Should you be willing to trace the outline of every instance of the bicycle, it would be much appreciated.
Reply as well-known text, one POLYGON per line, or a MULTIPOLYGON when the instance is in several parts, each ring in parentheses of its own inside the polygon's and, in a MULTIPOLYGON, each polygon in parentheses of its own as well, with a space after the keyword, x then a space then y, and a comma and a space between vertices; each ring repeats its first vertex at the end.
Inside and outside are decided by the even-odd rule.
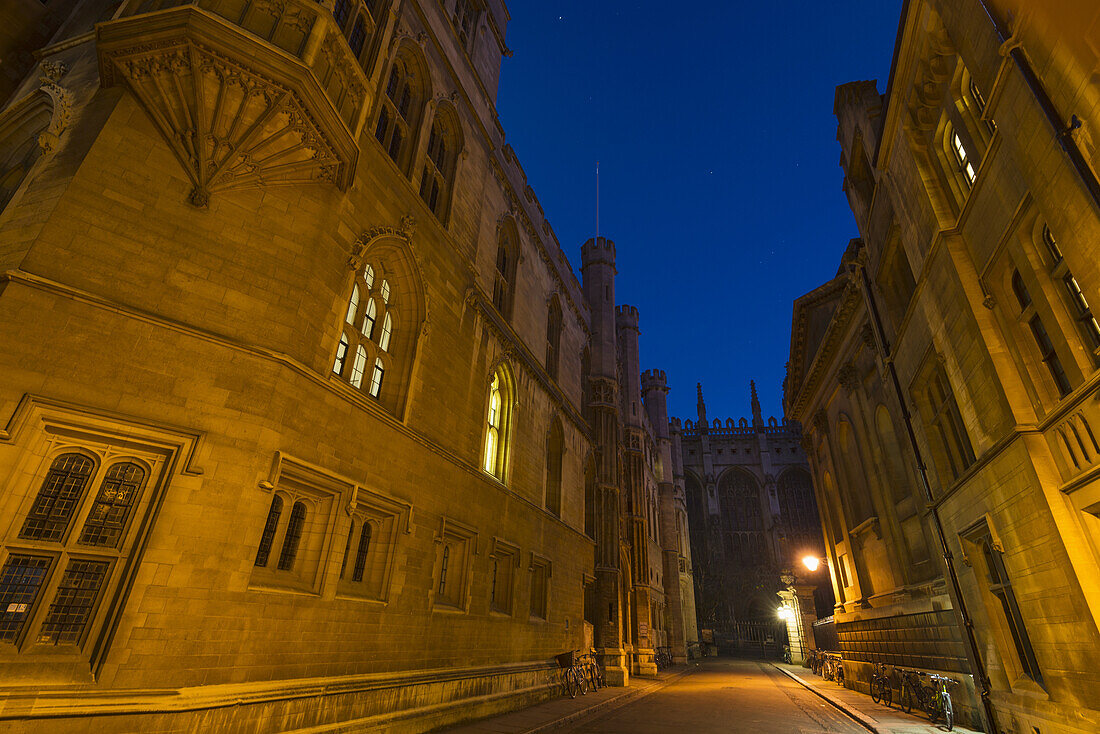
POLYGON ((840 686, 844 685, 845 672, 843 665, 843 657, 838 653, 829 653, 827 652, 823 654, 823 677, 827 680, 835 680, 840 686))
POLYGON ((947 730, 952 731, 954 722, 952 701, 947 688, 949 684, 954 685, 956 681, 948 677, 935 674, 929 674, 929 678, 932 683, 932 692, 927 700, 925 709, 929 716, 930 721, 943 720, 947 730))
POLYGON ((792 656, 791 647, 788 645, 784 645, 782 651, 782 661, 787 664, 792 664, 792 656))
POLYGON ((914 670, 896 669, 899 680, 899 707, 906 713, 910 713, 915 704, 922 709, 926 707, 926 700, 930 695, 931 689, 922 686, 920 679, 924 674, 914 670))
POLYGON ((603 671, 595 659, 594 651, 581 656, 581 666, 585 677, 591 690, 596 691, 602 687, 606 687, 606 682, 603 671))
POLYGON ((670 667, 672 663, 671 652, 670 654, 671 647, 666 646, 656 648, 654 659, 655 664, 658 670, 664 669, 670 667))
POLYGON ((816 649, 812 649, 807 652, 807 655, 805 665, 809 668, 811 672, 820 676, 822 673, 822 665, 821 652, 816 649))
POLYGON ((886 666, 882 663, 874 663, 871 674, 870 689, 871 697, 875 703, 883 703, 888 707, 892 704, 892 689, 889 677, 886 672, 886 666))
POLYGON ((562 671, 562 687, 565 694, 572 698, 576 698, 578 692, 584 696, 588 690, 588 680, 582 668, 578 662, 576 651, 571 650, 556 656, 557 663, 562 671))

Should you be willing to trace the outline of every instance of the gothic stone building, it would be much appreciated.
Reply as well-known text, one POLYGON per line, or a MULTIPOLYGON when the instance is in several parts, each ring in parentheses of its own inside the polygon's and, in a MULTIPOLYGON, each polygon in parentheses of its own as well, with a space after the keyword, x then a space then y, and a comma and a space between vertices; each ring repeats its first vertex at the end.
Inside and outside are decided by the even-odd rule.
POLYGON ((795 302, 787 391, 787 414, 806 425, 815 489, 824 512, 829 564, 837 598, 835 619, 849 684, 866 690, 872 662, 945 673, 960 681, 953 698, 964 717, 990 731, 1018 734, 1100 731, 1100 684, 1094 671, 1100 655, 1100 411, 1100 329, 1089 304, 1100 303, 1100 162, 1095 145, 1100 129, 1100 9, 1095 3, 996 0, 909 0, 905 4, 890 78, 883 96, 872 81, 838 87, 835 103, 844 185, 861 237, 849 244, 836 277, 795 302))
POLYGON ((604 240, 584 246, 582 287, 555 237, 496 118, 495 99, 509 12, 500 0, 123 0, 12 0, 0 11, 0 457, 0 726, 39 731, 279 731, 328 726, 419 731, 545 698, 554 654, 594 642, 613 679, 651 670, 654 645, 669 644, 684 657, 686 596, 675 568, 684 562, 671 500, 663 379, 647 381, 646 412, 638 408, 637 313, 614 302, 614 246, 604 240))
POLYGON ((822 532, 808 467, 801 446, 801 428, 797 423, 763 418, 754 383, 751 387, 752 419, 708 420, 701 384, 698 388, 698 420, 673 421, 673 435, 681 456, 696 593, 697 623, 721 636, 731 632, 735 622, 776 622, 779 599, 775 594, 790 585, 781 578, 793 571, 801 574, 802 557, 822 555, 822 532))

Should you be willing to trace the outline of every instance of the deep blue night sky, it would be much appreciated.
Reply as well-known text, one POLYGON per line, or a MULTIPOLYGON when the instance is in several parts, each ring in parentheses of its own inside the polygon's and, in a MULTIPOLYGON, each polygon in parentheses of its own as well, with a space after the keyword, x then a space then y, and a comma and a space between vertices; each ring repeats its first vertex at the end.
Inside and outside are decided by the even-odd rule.
POLYGON ((670 382, 670 416, 695 417, 695 382, 703 382, 710 418, 749 415, 749 379, 756 379, 765 415, 781 415, 781 385, 789 350, 792 301, 834 276, 845 245, 857 232, 843 193, 833 103, 835 86, 851 80, 874 79, 885 89, 902 0, 800 0, 784 3, 702 0, 681 6, 653 0, 511 0, 507 41, 515 56, 505 59, 497 109, 507 134, 579 278, 580 245, 595 229, 595 161, 601 161, 600 233, 618 244, 618 302, 638 306, 641 315, 642 369, 665 368, 670 382))

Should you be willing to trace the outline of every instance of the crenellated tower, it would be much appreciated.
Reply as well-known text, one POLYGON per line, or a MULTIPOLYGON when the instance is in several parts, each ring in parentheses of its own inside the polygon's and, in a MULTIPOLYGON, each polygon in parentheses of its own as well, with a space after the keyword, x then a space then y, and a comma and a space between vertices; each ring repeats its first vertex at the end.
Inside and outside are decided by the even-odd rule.
POLYGON ((620 506, 621 502, 619 468, 620 422, 618 391, 618 358, 615 301, 615 244, 603 237, 589 240, 582 246, 582 278, 585 297, 591 313, 591 372, 586 377, 589 384, 591 426, 596 455, 595 528, 595 567, 596 585, 595 596, 594 642, 609 683, 624 686, 629 680, 629 665, 624 647, 624 620, 629 608, 620 560, 620 506))

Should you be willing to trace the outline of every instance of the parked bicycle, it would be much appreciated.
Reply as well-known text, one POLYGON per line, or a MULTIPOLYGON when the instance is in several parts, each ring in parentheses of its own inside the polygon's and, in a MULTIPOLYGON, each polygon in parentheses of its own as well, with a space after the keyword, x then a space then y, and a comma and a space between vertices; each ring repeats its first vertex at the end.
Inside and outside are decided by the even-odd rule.
POLYGON ((842 655, 838 653, 827 652, 823 653, 822 676, 828 680, 835 680, 840 686, 844 685, 845 674, 842 655))
POLYGON ((782 660, 784 663, 791 664, 792 662, 792 653, 790 645, 784 645, 782 649, 782 660))
POLYGON ((660 670, 670 667, 672 665, 671 646, 662 646, 656 648, 654 659, 657 669, 660 670))
POLYGON ((822 652, 816 649, 812 649, 807 652, 805 665, 814 673, 818 675, 822 675, 822 652))
POLYGON ((584 676, 587 680, 589 688, 594 691, 606 686, 606 682, 603 671, 596 661, 594 650, 581 656, 580 663, 584 676))
POLYGON ((892 702, 892 689, 890 678, 887 674, 885 664, 881 663, 874 663, 872 670, 870 684, 870 691, 872 699, 876 703, 882 703, 889 707, 892 702))
POLYGON ((942 720, 947 730, 952 732, 954 720, 952 699, 947 689, 948 685, 954 685, 955 681, 948 677, 930 673, 929 678, 932 684, 933 693, 929 698, 926 710, 931 721, 942 720))
POLYGON ((899 706, 908 714, 915 705, 926 712, 931 721, 943 720, 948 731, 952 730, 954 721, 953 706, 947 687, 956 683, 955 679, 935 674, 928 674, 913 670, 899 670, 900 681, 899 706), (932 685, 923 685, 922 680, 926 676, 932 685))
POLYGON ((565 694, 575 699, 578 693, 582 695, 586 694, 588 689, 588 680, 577 656, 577 651, 570 651, 557 655, 556 659, 562 672, 562 687, 565 694))

